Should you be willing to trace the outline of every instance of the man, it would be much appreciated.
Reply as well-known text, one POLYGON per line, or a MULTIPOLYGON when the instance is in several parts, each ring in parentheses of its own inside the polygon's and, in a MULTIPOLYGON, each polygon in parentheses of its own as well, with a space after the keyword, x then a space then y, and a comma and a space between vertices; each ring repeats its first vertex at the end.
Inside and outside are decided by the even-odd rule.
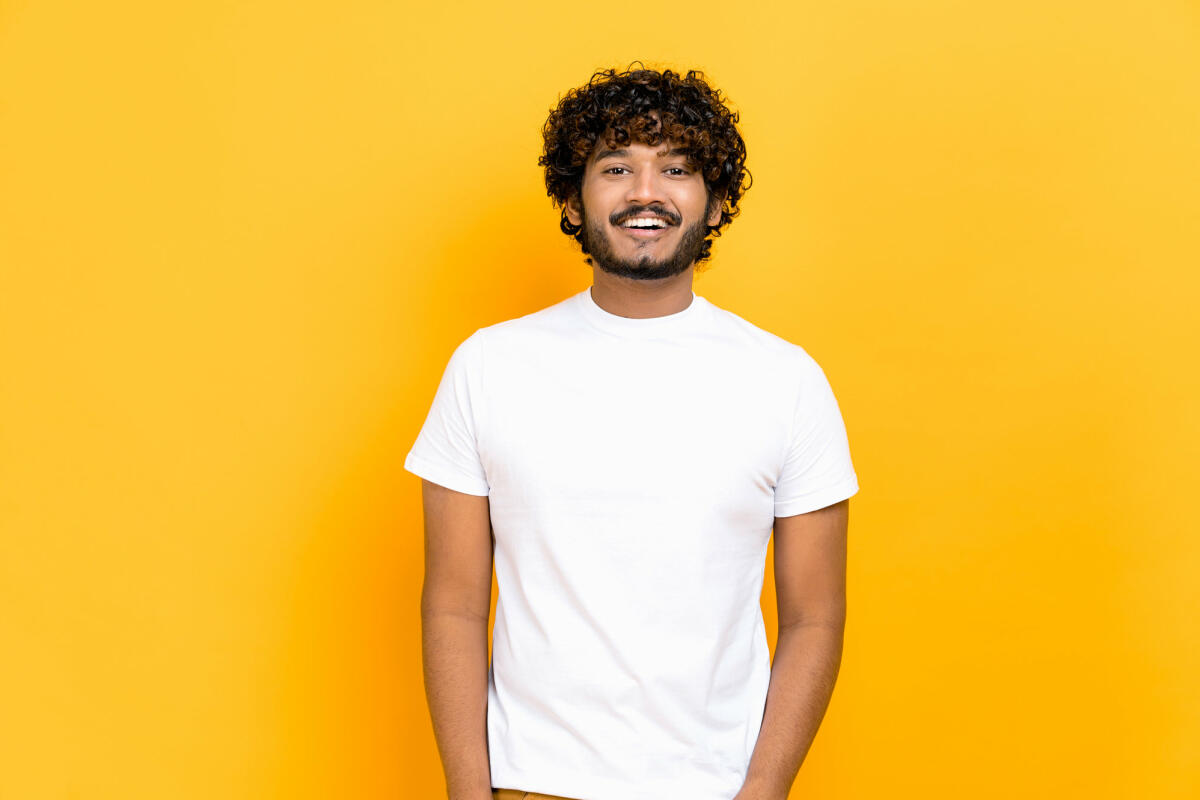
POLYGON ((579 241, 594 274, 591 288, 532 314, 478 329, 455 349, 405 467, 423 478, 426 549, 422 612, 426 690, 451 800, 567 798, 581 800, 784 800, 826 710, 840 662, 844 621, 848 499, 859 489, 839 408, 821 367, 800 347, 755 326, 692 292, 694 268, 708 257, 711 239, 735 214, 747 172, 736 118, 698 72, 603 71, 562 99, 545 125, 543 165, 549 194, 562 210, 561 228, 579 241), (760 605, 766 549, 773 528, 780 629, 772 665, 760 605), (499 592, 490 670, 486 645, 493 557, 499 592))

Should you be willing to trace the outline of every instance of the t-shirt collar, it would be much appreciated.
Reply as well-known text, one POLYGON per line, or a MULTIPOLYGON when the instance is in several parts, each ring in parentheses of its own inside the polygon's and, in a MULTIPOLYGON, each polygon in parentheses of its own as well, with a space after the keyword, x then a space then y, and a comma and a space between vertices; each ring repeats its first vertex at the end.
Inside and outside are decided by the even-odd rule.
POLYGON ((667 315, 644 318, 633 318, 617 315, 603 309, 596 303, 591 294, 591 286, 576 295, 575 304, 582 315, 594 326, 609 333, 629 337, 670 335, 690 328, 699 321, 707 301, 692 290, 692 302, 684 309, 667 315))

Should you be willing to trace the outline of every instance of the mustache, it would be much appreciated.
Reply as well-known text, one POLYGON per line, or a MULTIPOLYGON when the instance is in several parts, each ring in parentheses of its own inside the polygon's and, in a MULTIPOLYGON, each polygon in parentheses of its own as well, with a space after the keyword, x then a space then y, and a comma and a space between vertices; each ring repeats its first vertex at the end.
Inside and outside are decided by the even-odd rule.
POLYGON ((640 208, 630 209, 619 213, 610 218, 611 225, 619 225, 628 219, 644 213, 649 212, 665 219, 672 225, 679 225, 682 219, 677 215, 662 208, 656 207, 642 207, 640 208))

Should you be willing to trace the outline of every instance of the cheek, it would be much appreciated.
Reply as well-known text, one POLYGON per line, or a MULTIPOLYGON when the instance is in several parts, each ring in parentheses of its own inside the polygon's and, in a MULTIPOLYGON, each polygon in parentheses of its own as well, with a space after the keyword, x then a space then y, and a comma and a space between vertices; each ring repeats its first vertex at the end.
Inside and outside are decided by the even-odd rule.
POLYGON ((688 198, 687 197, 688 206, 692 211, 695 219, 706 219, 709 211, 707 192, 702 182, 697 185, 689 187, 688 198))
POLYGON ((585 206, 593 217, 605 218, 613 212, 622 201, 621 194, 613 191, 611 187, 606 187, 602 185, 592 186, 583 196, 585 206))

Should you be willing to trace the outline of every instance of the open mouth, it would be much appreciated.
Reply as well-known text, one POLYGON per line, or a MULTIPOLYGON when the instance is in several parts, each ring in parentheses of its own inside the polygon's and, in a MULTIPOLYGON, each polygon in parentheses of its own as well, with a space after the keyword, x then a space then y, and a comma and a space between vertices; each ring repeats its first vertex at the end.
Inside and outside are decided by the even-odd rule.
POLYGON ((640 216, 626 219, 623 223, 617 226, 622 230, 635 238, 650 239, 663 235, 672 226, 669 222, 661 217, 649 216, 640 216))

